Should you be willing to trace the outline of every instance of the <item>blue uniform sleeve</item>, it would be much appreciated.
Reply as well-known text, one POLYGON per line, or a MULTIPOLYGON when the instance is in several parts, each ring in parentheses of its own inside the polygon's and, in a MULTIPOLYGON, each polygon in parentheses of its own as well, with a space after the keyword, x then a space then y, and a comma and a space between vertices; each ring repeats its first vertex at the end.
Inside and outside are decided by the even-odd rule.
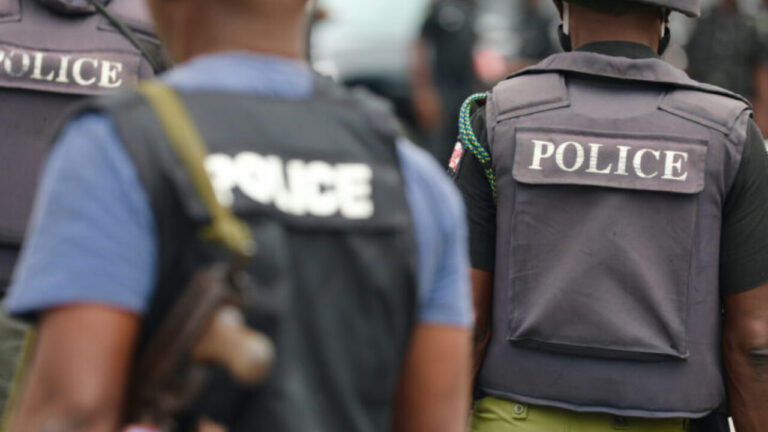
POLYGON ((468 327, 474 324, 469 276, 468 237, 463 203, 459 194, 445 172, 429 154, 407 141, 401 140, 398 144, 398 148, 408 201, 411 209, 417 245, 419 302, 418 317, 420 322, 468 327))
POLYGON ((135 167, 121 144, 111 121, 99 114, 87 114, 70 123, 63 131, 48 160, 39 189, 29 233, 4 306, 14 315, 28 315, 55 307, 74 304, 100 304, 140 314, 146 310, 154 283, 156 259, 155 225, 147 195, 140 183, 135 167))

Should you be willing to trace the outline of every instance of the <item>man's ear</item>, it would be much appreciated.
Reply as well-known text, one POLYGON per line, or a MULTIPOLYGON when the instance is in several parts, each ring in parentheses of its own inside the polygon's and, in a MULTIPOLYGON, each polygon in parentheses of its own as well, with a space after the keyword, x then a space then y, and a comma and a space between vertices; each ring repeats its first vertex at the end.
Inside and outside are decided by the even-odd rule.
POLYGON ((553 0, 553 2, 558 11, 561 21, 563 18, 563 5, 562 0, 553 0))

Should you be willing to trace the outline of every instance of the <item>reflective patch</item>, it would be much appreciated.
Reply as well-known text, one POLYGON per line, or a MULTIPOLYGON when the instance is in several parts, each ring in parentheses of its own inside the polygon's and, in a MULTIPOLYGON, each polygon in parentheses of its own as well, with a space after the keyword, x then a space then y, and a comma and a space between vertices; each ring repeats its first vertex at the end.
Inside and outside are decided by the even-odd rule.
POLYGON ((562 184, 585 185, 624 189, 659 191, 690 194, 702 191, 704 186, 707 152, 708 148, 704 142, 684 138, 646 135, 574 132, 558 130, 526 129, 521 128, 517 133, 513 178, 522 183, 533 184, 562 184))
POLYGON ((451 174, 456 174, 460 168, 463 157, 465 152, 463 144, 459 140, 456 144, 448 165, 449 170, 451 174))
POLYGON ((111 92, 138 83, 140 60, 138 55, 110 52, 74 52, 34 50, 0 42, 0 87, 17 88, 69 94, 97 95, 111 92))

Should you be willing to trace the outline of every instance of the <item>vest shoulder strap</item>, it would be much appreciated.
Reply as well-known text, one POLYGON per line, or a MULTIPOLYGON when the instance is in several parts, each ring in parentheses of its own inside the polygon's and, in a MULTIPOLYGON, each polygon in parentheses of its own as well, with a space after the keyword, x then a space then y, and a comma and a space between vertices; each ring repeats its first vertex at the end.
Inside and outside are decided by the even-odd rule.
POLYGON ((165 59, 157 53, 152 52, 144 43, 139 40, 135 32, 125 21, 116 14, 112 12, 98 0, 87 0, 89 4, 111 24, 121 34, 134 46, 151 67, 155 74, 159 74, 168 69, 168 65, 165 59))
POLYGON ((500 119, 517 117, 569 106, 570 102, 564 75, 556 72, 550 73, 533 74, 516 76, 501 82, 493 90, 493 100, 495 104, 495 111, 500 119))
MULTIPOLYGON (((664 85, 679 89, 687 89, 715 95, 720 95, 726 98, 738 100, 748 105, 748 101, 739 95, 719 87, 699 82, 692 79, 683 71, 661 60, 653 58, 631 60, 626 58, 610 56, 587 52, 572 52, 553 55, 536 65, 517 72, 512 78, 521 78, 526 76, 558 73, 562 75, 575 74, 598 77, 628 82, 643 82, 664 85)), ((532 87, 528 92, 536 91, 532 87)))
POLYGON ((252 254, 254 247, 250 230, 246 224, 240 220, 228 209, 221 205, 217 199, 209 177, 204 166, 204 160, 208 152, 207 146, 179 97, 173 89, 155 81, 148 81, 139 86, 138 91, 149 103, 163 128, 171 146, 184 168, 192 185, 211 217, 211 224, 203 229, 201 236, 205 239, 219 243, 240 256, 248 256, 252 254))
POLYGON ((389 139, 394 143, 394 139, 398 136, 405 136, 405 130, 398 120, 392 103, 376 95, 363 87, 356 87, 348 89, 338 85, 328 78, 318 74, 315 78, 315 95, 321 97, 346 103, 357 108, 366 118, 370 126, 379 134, 389 139))
POLYGON ((740 99, 720 94, 690 89, 678 88, 670 90, 662 100, 659 108, 664 111, 721 132, 726 135, 730 135, 739 118, 746 112, 752 111, 747 103, 740 99))
POLYGON ((74 106, 69 119, 89 112, 102 113, 109 117, 113 123, 120 138, 122 146, 132 161, 141 184, 147 193, 157 227, 160 253, 161 259, 171 254, 164 251, 173 249, 177 246, 166 240, 170 237, 165 233, 185 229, 190 225, 195 225, 189 229, 198 230, 200 226, 187 220, 181 221, 176 218, 177 210, 187 215, 198 214, 205 216, 201 221, 205 224, 211 222, 212 218, 199 197, 180 163, 175 163, 176 157, 170 144, 165 145, 168 139, 162 124, 145 98, 136 91, 127 91, 110 96, 90 98, 74 106), (149 143, 158 142, 164 145, 145 145, 149 143))

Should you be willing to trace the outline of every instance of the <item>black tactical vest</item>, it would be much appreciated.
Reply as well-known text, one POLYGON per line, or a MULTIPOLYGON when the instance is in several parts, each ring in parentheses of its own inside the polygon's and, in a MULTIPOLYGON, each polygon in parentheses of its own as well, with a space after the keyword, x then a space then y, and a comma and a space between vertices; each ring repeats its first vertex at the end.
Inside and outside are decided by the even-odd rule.
MULTIPOLYGON (((395 147, 396 132, 389 111, 380 109, 366 99, 341 90, 320 79, 311 100, 290 101, 250 95, 199 93, 184 94, 183 100, 210 151, 205 164, 220 201, 251 226, 258 251, 248 270, 255 282, 254 302, 247 303, 247 323, 267 334, 277 343, 277 366, 269 380, 257 389, 238 388, 223 374, 215 379, 178 430, 187 430, 185 421, 205 414, 228 426, 231 432, 262 430, 291 432, 388 431, 392 396, 413 322, 415 297, 414 239, 395 147)), ((149 340, 196 270, 218 258, 215 250, 197 238, 198 228, 209 222, 207 214, 184 169, 176 159, 155 116, 144 100, 132 94, 101 107, 111 116, 149 194, 157 224, 160 255, 156 291, 144 325, 143 344, 149 340)))
MULTIPOLYGON (((58 0, 0 0, 0 129, 2 137, 0 146, 0 288, 9 281, 14 262, 25 231, 35 193, 38 176, 49 145, 66 113, 66 107, 83 96, 105 94, 136 83, 140 77, 152 77, 153 71, 133 47, 103 16, 76 8, 77 2, 58 0)), ((144 3, 137 0, 112 0, 108 6, 109 10, 133 29, 150 50, 158 50, 144 3)))
POLYGON ((700 417, 719 406, 725 397, 721 358, 721 306, 719 298, 719 250, 723 203, 739 167, 751 111, 747 102, 734 94, 690 80, 684 73, 657 59, 637 60, 581 52, 556 55, 496 86, 487 106, 491 152, 498 185, 498 229, 493 338, 478 383, 489 394, 521 402, 639 417, 700 417))

